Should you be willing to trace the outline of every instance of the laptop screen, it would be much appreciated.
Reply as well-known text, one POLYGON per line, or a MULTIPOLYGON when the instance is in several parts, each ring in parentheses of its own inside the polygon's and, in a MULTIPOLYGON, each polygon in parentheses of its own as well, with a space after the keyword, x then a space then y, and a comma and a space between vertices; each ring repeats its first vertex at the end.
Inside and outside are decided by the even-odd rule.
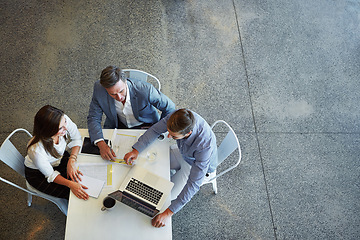
POLYGON ((118 201, 123 203, 128 206, 148 216, 153 217, 160 211, 155 208, 155 207, 145 202, 140 199, 125 192, 120 192, 122 191, 118 190, 108 195, 109 197, 113 198, 118 201))

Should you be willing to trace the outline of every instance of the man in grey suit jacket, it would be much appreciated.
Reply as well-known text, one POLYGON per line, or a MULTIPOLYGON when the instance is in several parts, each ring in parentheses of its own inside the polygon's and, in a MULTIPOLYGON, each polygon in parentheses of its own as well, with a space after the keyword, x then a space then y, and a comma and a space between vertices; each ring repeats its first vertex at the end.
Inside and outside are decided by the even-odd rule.
POLYGON ((126 79, 119 68, 115 66, 109 66, 103 70, 100 77, 100 81, 95 82, 92 100, 90 104, 89 113, 87 119, 89 135, 92 143, 96 144, 100 150, 101 157, 106 160, 115 159, 115 154, 105 142, 103 136, 101 124, 103 113, 107 116, 104 124, 104 128, 112 129, 115 128, 141 128, 150 126, 175 110, 175 104, 165 95, 158 90, 151 84, 144 81, 133 79, 126 79), (157 109, 161 111, 161 118, 159 115, 157 109))

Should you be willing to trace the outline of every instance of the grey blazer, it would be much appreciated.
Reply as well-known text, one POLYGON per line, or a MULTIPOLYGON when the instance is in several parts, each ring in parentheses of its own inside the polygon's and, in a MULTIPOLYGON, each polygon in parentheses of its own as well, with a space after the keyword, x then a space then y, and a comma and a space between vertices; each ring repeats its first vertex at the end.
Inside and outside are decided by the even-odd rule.
MULTIPOLYGON (((158 90, 151 84, 144 81, 128 78, 127 83, 131 98, 130 100, 134 116, 137 120, 146 123, 156 123, 167 115, 175 110, 175 104, 165 95, 158 90), (161 118, 159 115, 157 109, 161 110, 161 118)), ((105 88, 101 86, 100 81, 96 81, 94 85, 93 96, 90 105, 87 119, 88 129, 91 141, 92 142, 103 137, 101 124, 103 113, 107 116, 104 125, 104 129, 112 129, 118 127, 118 117, 116 112, 115 101, 107 92, 105 88)))

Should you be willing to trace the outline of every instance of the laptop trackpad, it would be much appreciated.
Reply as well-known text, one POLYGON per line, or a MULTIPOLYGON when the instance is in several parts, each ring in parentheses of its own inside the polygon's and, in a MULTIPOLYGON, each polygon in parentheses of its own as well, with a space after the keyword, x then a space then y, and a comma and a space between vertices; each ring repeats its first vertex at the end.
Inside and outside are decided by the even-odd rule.
POLYGON ((144 182, 151 183, 152 186, 155 187, 156 187, 159 179, 159 177, 153 174, 148 172, 148 174, 147 172, 144 178, 144 182))

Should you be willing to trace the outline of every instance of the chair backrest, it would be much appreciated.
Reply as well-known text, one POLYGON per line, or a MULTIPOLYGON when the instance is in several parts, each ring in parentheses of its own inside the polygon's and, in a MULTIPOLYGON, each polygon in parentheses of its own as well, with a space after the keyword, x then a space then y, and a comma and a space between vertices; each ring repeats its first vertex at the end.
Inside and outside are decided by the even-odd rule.
POLYGON ((21 128, 13 131, 4 141, 0 148, 0 160, 1 160, 6 164, 17 172, 24 177, 25 177, 25 173, 24 158, 10 140, 10 139, 15 133, 19 132, 23 132, 27 133, 29 137, 33 137, 32 136, 26 129, 21 129, 21 128))
POLYGON ((130 78, 132 78, 145 81, 148 82, 149 78, 148 80, 149 77, 153 79, 157 82, 158 86, 157 90, 158 89, 160 92, 161 88, 161 84, 159 80, 154 76, 146 72, 140 70, 132 69, 123 69, 122 71, 125 75, 125 77, 130 78))
MULTIPOLYGON (((31 139, 32 135, 26 130, 21 128, 13 131, 4 141, 0 148, 0 160, 2 161, 21 175, 25 178, 25 173, 24 158, 10 140, 13 135, 18 132, 25 132, 31 139)), ((31 206, 32 199, 32 195, 38 196, 48 200, 52 202, 57 205, 62 212, 67 216, 68 204, 68 200, 59 198, 48 195, 39 191, 34 188, 26 181, 26 185, 27 189, 24 188, 12 182, 0 177, 0 181, 4 182, 28 193, 28 206, 31 206)))
POLYGON ((229 124, 222 120, 217 120, 212 124, 211 128, 214 129, 214 127, 218 124, 222 124, 226 126, 228 130, 227 134, 218 147, 218 166, 237 149, 238 149, 238 153, 239 157, 237 161, 230 167, 221 172, 218 172, 215 178, 216 178, 224 174, 233 169, 239 165, 241 160, 241 150, 239 141, 236 134, 229 124))

